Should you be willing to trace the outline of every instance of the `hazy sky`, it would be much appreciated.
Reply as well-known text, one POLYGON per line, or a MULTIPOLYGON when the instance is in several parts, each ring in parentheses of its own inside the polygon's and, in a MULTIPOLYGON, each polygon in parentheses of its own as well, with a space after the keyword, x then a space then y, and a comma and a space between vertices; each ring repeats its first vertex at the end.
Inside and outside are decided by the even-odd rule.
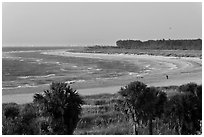
POLYGON ((202 38, 202 3, 122 3, 49 3, 43 3, 3 3, 3 19, 2 23, 3 27, 3 45, 12 44, 32 44, 36 45, 45 44, 54 44, 77 45, 91 45, 95 44, 108 45, 115 45, 116 40, 125 39, 135 39, 139 40, 160 39, 187 39, 202 38))

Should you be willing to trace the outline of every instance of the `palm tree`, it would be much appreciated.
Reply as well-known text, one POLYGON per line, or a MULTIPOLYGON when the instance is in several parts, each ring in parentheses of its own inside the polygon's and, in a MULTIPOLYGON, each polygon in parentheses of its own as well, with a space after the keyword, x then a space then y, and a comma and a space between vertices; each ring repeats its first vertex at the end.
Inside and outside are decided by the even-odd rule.
POLYGON ((184 104, 184 95, 176 95, 172 97, 168 102, 166 106, 166 110, 165 114, 168 121, 169 126, 172 130, 173 128, 177 134, 180 135, 182 134, 182 128, 184 124, 185 120, 185 113, 188 113, 185 111, 188 106, 184 106, 185 102, 184 104))
POLYGON ((138 106, 141 111, 142 115, 142 120, 146 123, 148 123, 149 133, 151 136, 153 133, 153 119, 157 118, 155 117, 160 117, 164 111, 164 105, 167 99, 166 93, 163 92, 158 90, 157 88, 153 87, 148 87, 144 93, 139 96, 139 99, 138 106))
POLYGON ((40 94, 36 93, 34 96, 34 103, 38 104, 39 108, 40 108, 40 112, 43 116, 48 118, 50 128, 52 128, 48 130, 53 134, 73 134, 74 130, 76 127, 79 120, 79 116, 81 112, 81 105, 84 103, 82 99, 76 91, 71 88, 68 84, 64 83, 52 83, 49 90, 45 90, 44 93, 40 94))
POLYGON ((140 122, 140 119, 141 115, 140 110, 138 105, 140 100, 138 99, 140 95, 144 92, 145 92, 147 85, 144 84, 144 83, 137 81, 133 82, 132 82, 120 90, 119 93, 122 97, 121 102, 122 100, 123 107, 123 111, 131 118, 133 126, 133 134, 137 135, 138 134, 138 130, 140 122))
POLYGON ((131 117, 133 125, 133 134, 138 134, 138 127, 140 126, 141 122, 150 124, 149 125, 148 127, 149 129, 149 134, 152 135, 153 133, 153 119, 162 115, 164 111, 164 105, 167 99, 166 93, 163 92, 154 87, 147 87, 144 83, 138 81, 132 82, 130 84, 123 88, 122 87, 118 94, 122 95, 123 109, 126 113, 131 115, 128 117, 131 117))
POLYGON ((175 129, 175 130, 177 133, 178 134, 199 134, 199 133, 201 130, 202 110, 202 86, 197 86, 197 84, 191 83, 189 84, 183 85, 179 87, 179 92, 180 90, 181 94, 176 95, 169 99, 169 100, 166 106, 166 111, 165 113, 167 118, 169 122, 170 128, 175 129))

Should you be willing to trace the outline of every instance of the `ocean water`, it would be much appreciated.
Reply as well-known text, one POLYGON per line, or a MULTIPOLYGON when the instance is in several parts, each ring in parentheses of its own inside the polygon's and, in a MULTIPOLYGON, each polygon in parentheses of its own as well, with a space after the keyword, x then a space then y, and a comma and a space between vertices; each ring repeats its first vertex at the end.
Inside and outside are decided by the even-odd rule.
POLYGON ((50 50, 58 50, 56 49, 65 50, 69 50, 72 48, 68 48, 40 47, 34 48, 32 47, 28 48, 24 48, 20 47, 20 48, 14 47, 16 48, 2 48, 3 53, 2 58, 2 84, 3 88, 16 88, 26 86, 35 86, 43 84, 49 84, 54 81, 75 81, 79 82, 88 80, 108 78, 118 77, 123 75, 127 75, 129 73, 136 73, 140 71, 139 67, 133 64, 127 62, 106 60, 102 59, 93 58, 71 57, 67 57, 52 55, 42 54, 42 52, 50 50))

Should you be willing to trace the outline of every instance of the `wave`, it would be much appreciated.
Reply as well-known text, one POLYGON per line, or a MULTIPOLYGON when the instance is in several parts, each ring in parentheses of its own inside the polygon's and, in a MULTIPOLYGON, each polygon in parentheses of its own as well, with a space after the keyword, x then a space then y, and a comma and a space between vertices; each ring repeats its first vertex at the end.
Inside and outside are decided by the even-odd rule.
POLYGON ((146 70, 143 71, 145 72, 150 72, 152 70, 148 69, 146 70))
POLYGON ((26 85, 20 85, 16 87, 11 87, 1 88, 4 90, 8 90, 22 88, 33 87, 37 87, 37 85, 33 86, 35 85, 24 84, 26 85))
POLYGON ((138 75, 138 73, 133 72, 129 72, 128 75, 138 75))
POLYGON ((68 71, 66 69, 60 68, 60 71, 68 71))
POLYGON ((2 56, 2 58, 7 59, 9 59, 18 60, 22 62, 23 61, 27 61, 31 63, 38 63, 42 62, 43 64, 42 60, 44 59, 30 58, 19 57, 13 56, 2 56))
MULTIPOLYGON (((40 63, 46 64, 55 64, 60 65, 62 63, 58 62, 53 62, 51 61, 47 62, 45 61, 40 63)), ((41 62, 37 62, 39 63, 41 62)))
POLYGON ((148 68, 150 67, 150 66, 149 64, 144 67, 148 68))
POLYGON ((65 83, 72 84, 74 83, 85 82, 85 80, 71 80, 69 81, 65 81, 65 83))
POLYGON ((36 85, 32 85, 26 84, 24 85, 20 85, 16 87, 2 87, 3 90, 9 90, 22 88, 26 88, 31 87, 31 88, 41 86, 45 85, 43 86, 49 86, 51 84, 46 84, 36 85))
POLYGON ((26 50, 20 51, 21 50, 17 51, 5 51, 2 53, 19 53, 28 52, 26 53, 33 52, 42 52, 42 50, 28 50, 24 51, 26 50))
POLYGON ((96 71, 101 71, 103 69, 98 69, 100 68, 96 69, 96 71))
POLYGON ((98 80, 109 80, 118 79, 118 77, 98 77, 94 79, 98 80))
POLYGON ((79 66, 74 65, 71 67, 76 68, 79 66))
POLYGON ((172 70, 175 69, 179 68, 176 66, 178 65, 172 64, 172 65, 170 69, 172 70))
POLYGON ((44 59, 37 59, 36 62, 39 62, 43 60, 44 59))
POLYGON ((37 59, 28 58, 28 59, 32 60, 28 62, 30 63, 39 64, 50 64, 61 65, 61 63, 60 62, 56 62, 48 61, 50 62, 44 61, 42 60, 44 59, 39 59, 35 60, 37 59))
POLYGON ((50 75, 38 76, 25 76, 17 77, 21 79, 34 78, 43 78, 55 76, 55 74, 48 74, 50 75))
POLYGON ((2 58, 9 59, 15 59, 13 60, 18 59, 18 60, 22 59, 22 57, 18 57, 8 56, 2 56, 2 58))

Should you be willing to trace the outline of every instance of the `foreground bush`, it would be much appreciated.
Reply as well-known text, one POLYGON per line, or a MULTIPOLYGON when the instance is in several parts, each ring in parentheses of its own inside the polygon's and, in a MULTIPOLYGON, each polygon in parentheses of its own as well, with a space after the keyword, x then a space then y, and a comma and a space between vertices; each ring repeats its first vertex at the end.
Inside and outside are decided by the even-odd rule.
POLYGON ((11 118, 9 119, 14 119, 19 115, 20 111, 20 109, 18 105, 14 103, 10 103, 8 104, 3 106, 3 111, 4 109, 3 114, 6 118, 6 119, 11 118))
POLYGON ((15 104, 9 104, 11 103, 3 105, 3 109, 2 124, 3 125, 2 130, 2 134, 9 135, 33 135, 40 134, 39 125, 39 123, 37 123, 38 119, 38 115, 35 106, 32 104, 27 104, 20 107, 19 105, 15 104))
POLYGON ((153 87, 146 87, 148 86, 143 83, 138 81, 134 81, 136 82, 132 82, 120 90, 119 93, 122 97, 121 104, 123 106, 122 109, 125 113, 130 119, 133 126, 133 134, 139 134, 138 131, 139 127, 141 126, 141 122, 145 124, 149 123, 148 124, 149 130, 149 134, 153 134, 153 119, 157 118, 155 117, 160 117, 163 112, 164 105, 166 101, 167 98, 165 93, 160 91, 157 89, 153 87))
POLYGON ((201 124, 202 118, 202 86, 194 83, 188 83, 190 84, 186 84, 179 87, 179 92, 180 90, 181 94, 176 95, 170 98, 167 103, 166 107, 166 111, 165 113, 167 121, 168 121, 169 127, 175 130, 177 134, 181 135, 196 134, 201 134, 202 128, 201 124))
POLYGON ((79 116, 81 113, 81 105, 83 104, 83 100, 82 99, 75 90, 72 89, 68 84, 64 83, 52 83, 49 90, 44 91, 44 93, 40 94, 35 94, 34 97, 34 103, 38 105, 39 107, 41 116, 47 118, 47 130, 45 131, 49 131, 48 134, 73 134, 74 130, 76 127, 79 120, 79 116))

